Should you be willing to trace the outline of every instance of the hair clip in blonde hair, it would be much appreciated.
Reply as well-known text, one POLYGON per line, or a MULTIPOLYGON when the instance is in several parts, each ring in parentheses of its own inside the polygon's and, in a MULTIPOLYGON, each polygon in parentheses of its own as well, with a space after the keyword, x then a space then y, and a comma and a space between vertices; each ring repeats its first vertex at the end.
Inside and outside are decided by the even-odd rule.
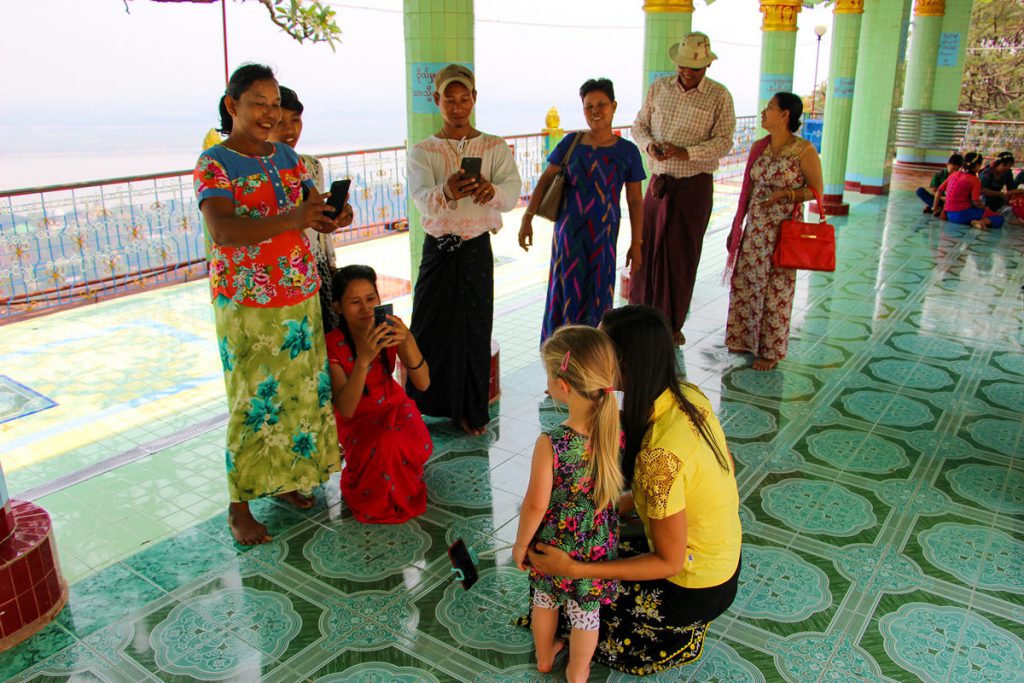
POLYGON ((605 394, 609 394, 614 393, 615 390, 614 387, 609 386, 602 389, 602 390, 605 394))
POLYGON ((567 350, 562 360, 560 367, 560 371, 565 372, 568 368, 570 357, 570 351, 567 350))

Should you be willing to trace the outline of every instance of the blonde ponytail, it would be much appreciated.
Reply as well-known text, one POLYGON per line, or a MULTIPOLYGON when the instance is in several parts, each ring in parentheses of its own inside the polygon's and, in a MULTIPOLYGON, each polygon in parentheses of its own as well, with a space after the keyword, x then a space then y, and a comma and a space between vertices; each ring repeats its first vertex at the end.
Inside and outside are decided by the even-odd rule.
POLYGON ((600 510, 618 500, 624 484, 620 461, 620 426, 618 409, 613 390, 618 384, 619 373, 615 349, 609 337, 596 328, 574 325, 559 328, 542 346, 542 359, 550 376, 564 380, 577 394, 590 400, 591 406, 588 422, 590 436, 587 449, 589 454, 588 475, 594 483, 592 495, 596 510, 600 510))

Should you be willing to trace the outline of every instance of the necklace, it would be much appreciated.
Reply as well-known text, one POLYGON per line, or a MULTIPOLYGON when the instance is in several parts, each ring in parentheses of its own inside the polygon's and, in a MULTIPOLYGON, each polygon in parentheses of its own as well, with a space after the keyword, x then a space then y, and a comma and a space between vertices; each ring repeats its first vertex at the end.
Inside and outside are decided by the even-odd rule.
POLYGON ((458 167, 461 163, 465 148, 468 142, 467 138, 464 137, 459 140, 457 146, 453 144, 450 138, 445 135, 443 126, 438 135, 441 139, 445 140, 446 144, 452 152, 456 159, 456 167, 458 167))

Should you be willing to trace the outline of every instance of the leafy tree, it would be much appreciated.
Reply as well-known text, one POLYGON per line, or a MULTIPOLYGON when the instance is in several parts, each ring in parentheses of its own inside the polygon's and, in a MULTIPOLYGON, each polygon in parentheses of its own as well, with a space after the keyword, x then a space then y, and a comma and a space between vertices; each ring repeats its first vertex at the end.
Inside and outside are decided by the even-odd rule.
MULTIPOLYGON (((334 51, 335 43, 340 41, 341 31, 334 21, 336 11, 322 0, 248 0, 265 6, 271 21, 298 42, 326 42, 334 51)), ((227 0, 150 0, 156 2, 197 3, 207 4, 227 0)), ((124 0, 126 9, 128 0, 124 0)), ((236 0, 243 2, 247 0, 236 0)))
POLYGON ((1021 120, 1024 116, 1024 0, 975 0, 972 12, 960 105, 960 109, 973 111, 976 118, 1008 120, 1021 120))

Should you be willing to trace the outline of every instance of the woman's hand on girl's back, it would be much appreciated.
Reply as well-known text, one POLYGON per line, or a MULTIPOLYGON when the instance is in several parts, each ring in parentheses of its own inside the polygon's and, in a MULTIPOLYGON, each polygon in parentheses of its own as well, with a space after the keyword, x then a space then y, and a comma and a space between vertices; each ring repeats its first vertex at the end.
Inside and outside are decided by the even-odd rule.
POLYGON ((568 554, 556 547, 541 543, 536 543, 527 553, 529 564, 540 573, 550 576, 559 576, 574 578, 572 573, 575 562, 568 554))

